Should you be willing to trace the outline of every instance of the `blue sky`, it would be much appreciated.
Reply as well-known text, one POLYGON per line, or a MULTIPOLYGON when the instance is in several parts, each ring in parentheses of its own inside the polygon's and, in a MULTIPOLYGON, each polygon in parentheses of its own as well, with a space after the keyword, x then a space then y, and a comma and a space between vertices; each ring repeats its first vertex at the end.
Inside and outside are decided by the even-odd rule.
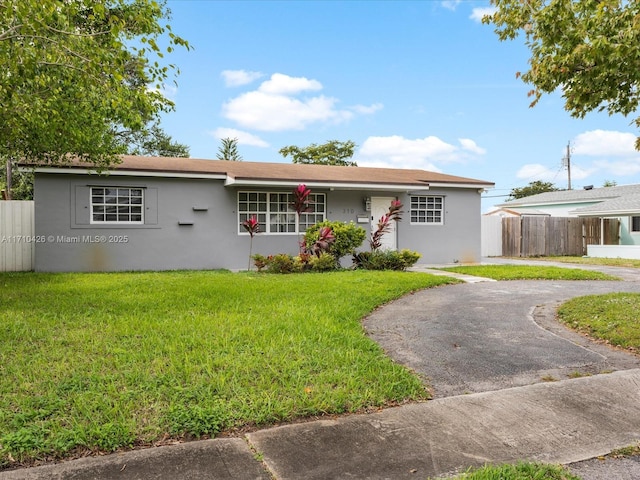
POLYGON ((633 149, 636 133, 630 118, 594 113, 576 120, 565 111, 560 94, 545 96, 535 108, 529 108, 528 86, 515 78, 516 72, 526 70, 529 53, 521 41, 499 42, 491 27, 480 23, 487 1, 309 1, 244 1, 168 0, 173 31, 190 41, 192 51, 176 50, 169 59, 181 69, 176 84, 167 86, 165 93, 176 103, 176 110, 164 116, 161 124, 174 140, 190 145, 192 157, 215 159, 222 137, 238 137, 240 152, 245 161, 290 162, 277 152, 282 146, 322 143, 328 140, 352 140, 358 145, 354 157, 359 166, 418 168, 495 182, 496 188, 484 194, 483 211, 504 200, 510 190, 536 180, 553 181, 559 188, 567 188, 567 170, 561 166, 567 143, 571 142, 572 187, 601 186, 606 179, 621 184, 640 183, 640 155, 633 149))

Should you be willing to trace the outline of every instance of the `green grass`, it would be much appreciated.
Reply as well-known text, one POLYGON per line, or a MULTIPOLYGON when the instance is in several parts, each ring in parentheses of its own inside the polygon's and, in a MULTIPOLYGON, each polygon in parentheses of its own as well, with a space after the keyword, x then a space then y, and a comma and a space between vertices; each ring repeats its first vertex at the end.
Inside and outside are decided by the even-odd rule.
POLYGON ((359 320, 379 305, 415 290, 448 283, 452 280, 420 273, 351 271, 287 276, 212 272, 173 272, 98 274, 0 274, 0 468, 77 455, 90 451, 111 451, 137 445, 149 445, 166 438, 194 438, 313 415, 348 412, 425 398, 429 395, 418 377, 386 357, 380 347, 365 336, 359 320))
POLYGON ((619 278, 598 272, 588 270, 559 267, 547 266, 511 265, 476 265, 472 266, 461 266, 442 268, 442 270, 464 274, 495 279, 496 280, 620 280, 619 278))
POLYGON ((551 256, 547 257, 528 257, 527 260, 553 261, 554 262, 578 264, 612 266, 632 268, 640 268, 640 260, 616 258, 599 258, 591 257, 569 256, 551 256))
POLYGON ((560 466, 536 463, 520 463, 516 465, 503 465, 495 466, 489 465, 463 474, 455 478, 462 480, 580 480, 580 478, 572 474, 564 468, 560 466))
POLYGON ((558 316, 561 321, 571 327, 614 345, 637 351, 640 351, 640 322, 638 315, 640 308, 640 294, 634 293, 613 293, 601 295, 594 295, 575 298, 563 304, 558 311, 558 316))

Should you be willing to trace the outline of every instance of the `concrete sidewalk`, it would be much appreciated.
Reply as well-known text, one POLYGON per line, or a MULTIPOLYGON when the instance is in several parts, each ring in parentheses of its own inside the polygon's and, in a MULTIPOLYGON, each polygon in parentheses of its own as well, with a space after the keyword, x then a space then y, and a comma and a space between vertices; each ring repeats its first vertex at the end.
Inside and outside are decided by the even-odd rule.
POLYGON ((0 480, 34 479, 192 479, 239 480, 275 478, 279 480, 320 479, 424 479, 449 475, 472 466, 526 460, 565 464, 596 457, 640 441, 640 368, 589 377, 446 398, 388 409, 373 414, 356 415, 271 428, 247 434, 245 438, 217 439, 64 462, 60 464, 0 473, 0 480))

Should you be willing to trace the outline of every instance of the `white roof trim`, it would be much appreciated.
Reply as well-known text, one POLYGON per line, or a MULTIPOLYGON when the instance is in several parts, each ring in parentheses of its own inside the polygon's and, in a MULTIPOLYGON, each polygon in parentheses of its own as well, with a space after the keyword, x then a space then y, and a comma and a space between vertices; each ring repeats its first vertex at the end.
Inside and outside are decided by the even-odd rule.
POLYGON ((616 210, 600 211, 578 212, 573 211, 569 213, 575 213, 579 217, 591 217, 596 216, 607 217, 630 216, 640 216, 640 210, 636 209, 628 209, 626 210, 616 210))
POLYGON ((542 206, 546 207, 551 206, 560 206, 570 204, 593 203, 600 203, 607 200, 618 198, 617 196, 611 196, 609 197, 596 197, 585 199, 559 200, 561 201, 542 201, 526 203, 519 203, 516 205, 506 202, 501 204, 497 204, 498 207, 512 208, 531 207, 542 206))
POLYGON ((192 178, 205 179, 226 180, 228 176, 221 174, 189 173, 175 172, 164 172, 128 170, 107 170, 100 172, 91 169, 69 168, 39 167, 34 170, 36 173, 73 174, 82 174, 106 176, 135 176, 154 177, 177 178, 192 178))
POLYGON ((433 182, 429 182, 429 188, 458 188, 481 189, 493 189, 495 185, 491 184, 477 184, 455 183, 447 183, 433 182))
POLYGON ((429 185, 422 184, 418 185, 402 184, 373 184, 326 182, 310 181, 298 180, 294 181, 290 180, 278 181, 268 180, 236 179, 229 177, 225 183, 225 186, 260 187, 295 187, 303 182, 308 188, 321 188, 333 190, 381 190, 396 191, 420 189, 425 190, 429 190, 429 185))

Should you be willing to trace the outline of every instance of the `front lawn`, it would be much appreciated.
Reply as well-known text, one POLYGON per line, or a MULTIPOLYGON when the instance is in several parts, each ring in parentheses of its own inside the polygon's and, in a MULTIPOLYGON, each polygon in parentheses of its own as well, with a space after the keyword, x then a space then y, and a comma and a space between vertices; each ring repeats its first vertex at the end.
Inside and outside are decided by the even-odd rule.
POLYGON ((619 278, 598 272, 589 270, 549 266, 509 265, 470 265, 442 268, 441 270, 482 277, 491 278, 497 280, 620 280, 619 278))
POLYGON ((357 411, 406 401, 427 399, 428 394, 419 378, 386 357, 380 347, 364 335, 360 320, 377 306, 415 290, 453 282, 446 278, 417 273, 348 271, 322 274, 286 275, 235 274, 224 272, 167 272, 100 274, 0 274, 0 468, 24 463, 154 443, 174 438, 193 438, 308 416, 357 411))
POLYGON ((571 327, 614 345, 629 349, 636 352, 640 352, 640 321, 638 315, 640 308, 640 293, 612 293, 601 295, 594 295, 575 298, 563 304, 558 311, 559 320, 571 327))

